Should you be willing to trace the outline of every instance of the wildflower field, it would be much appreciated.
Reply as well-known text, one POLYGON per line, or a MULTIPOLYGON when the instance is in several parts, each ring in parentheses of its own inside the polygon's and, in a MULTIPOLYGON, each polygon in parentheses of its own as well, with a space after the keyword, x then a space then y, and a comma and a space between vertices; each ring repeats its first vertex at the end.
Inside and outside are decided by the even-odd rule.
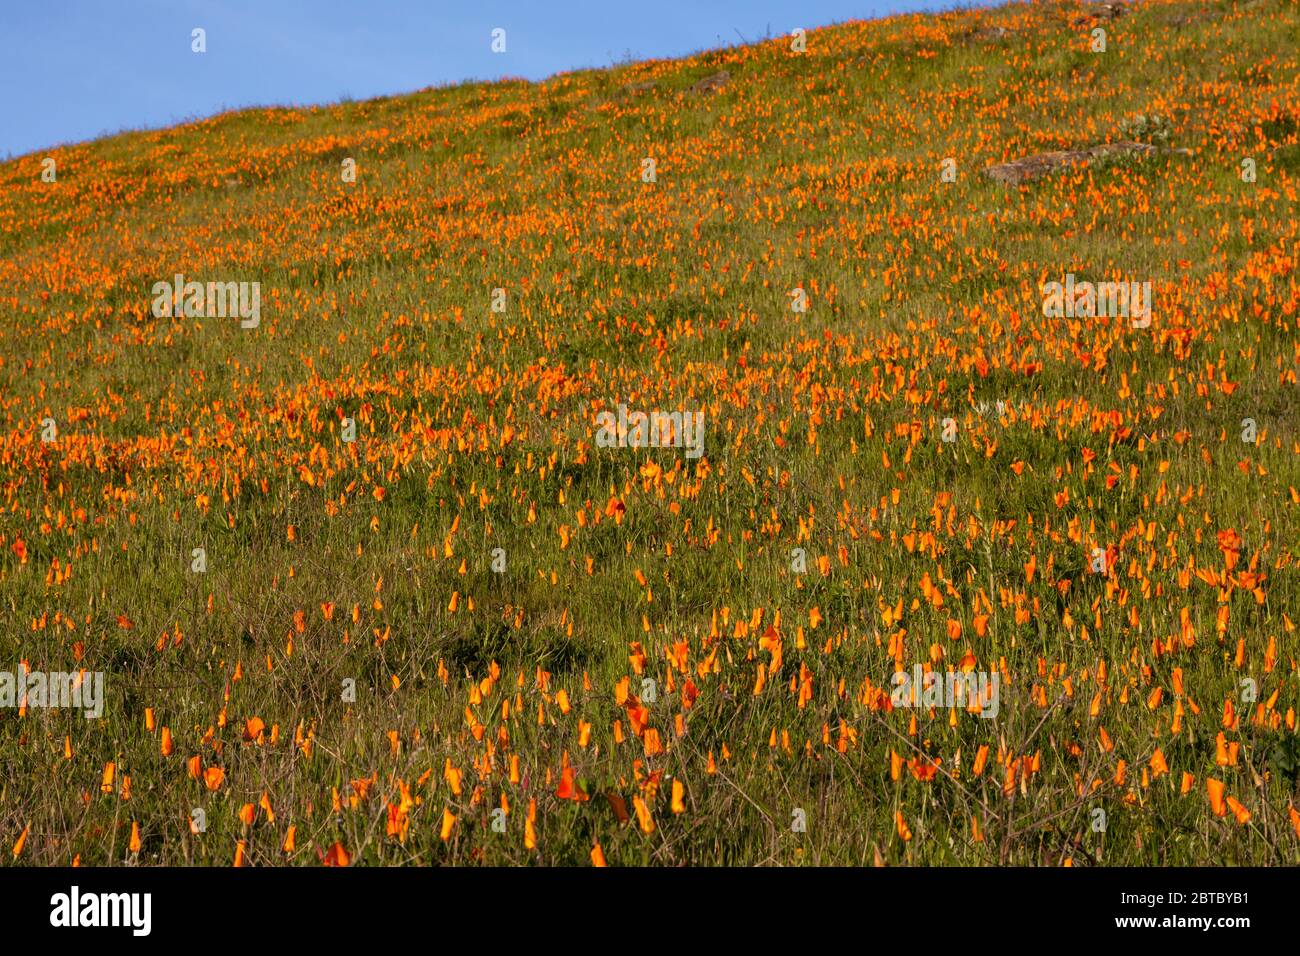
POLYGON ((254 110, 22 156, 0 164, 0 671, 0 855, 18 865, 1294 865, 1300 862, 1300 582, 1300 283, 1300 10, 1294 0, 1144 0, 1131 6, 1048 2, 812 28, 695 56, 315 108, 254 110), (1044 286, 1067 281, 1149 283, 1147 320, 1045 307, 1044 286), (157 283, 258 283, 258 321, 158 309, 157 283), (102 714, 32 700, 27 671, 103 675, 102 714), (609 419, 696 413, 698 447, 608 439, 609 419), (1112 143, 1137 144, 1004 180, 987 168, 1112 143), (953 704, 926 675, 980 691, 953 704))

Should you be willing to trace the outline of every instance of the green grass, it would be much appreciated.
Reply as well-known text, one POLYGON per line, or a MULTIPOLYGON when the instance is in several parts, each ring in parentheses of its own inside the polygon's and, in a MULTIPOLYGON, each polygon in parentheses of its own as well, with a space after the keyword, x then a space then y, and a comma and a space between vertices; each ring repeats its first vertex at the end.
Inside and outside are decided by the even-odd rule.
POLYGON ((888 19, 813 31, 804 57, 779 40, 689 58, 303 110, 252 110, 57 150, 58 185, 39 182, 39 155, 0 164, 0 666, 105 671, 104 718, 57 710, 0 711, 0 845, 28 831, 21 864, 231 864, 239 840, 250 864, 312 864, 337 841, 362 864, 586 864, 595 841, 611 864, 1217 865, 1298 863, 1295 762, 1297 467, 1294 3, 1144 3, 1108 24, 1109 53, 1089 55, 1073 4, 888 19), (883 612, 901 602, 905 669, 941 650, 1007 674, 997 719, 868 707, 863 681, 887 690, 895 665, 883 612), (1006 158, 1114 139, 1121 121, 1138 113, 1171 115, 1178 155, 1066 172, 1011 190, 978 174, 1006 158), (1045 320, 1039 284, 1069 273, 1149 279, 1159 294, 1153 329, 1139 334, 1110 319, 1045 320), (617 405, 706 411, 706 455, 594 448, 595 412, 617 405), (262 282, 262 326, 149 316, 149 287, 175 275, 262 282), (1215 534, 1236 529, 1259 587, 1208 587, 1194 571, 1223 566, 1215 534), (649 755, 613 694, 623 677, 639 695, 643 676, 656 681, 650 720, 666 749, 649 755), (762 636, 779 611, 784 665, 756 695, 762 636), (942 759, 937 779, 891 778, 891 753, 942 759), (648 799, 657 828, 619 821, 605 793, 648 799), (1210 813, 1208 776, 1252 812, 1248 824, 1210 813), (415 798, 404 842, 385 834, 401 781, 415 798), (1039 758, 1039 770, 1005 793, 1002 758, 1039 758), (185 772, 192 755, 227 774, 215 793, 185 772), (565 754, 591 801, 556 797, 565 754), (1108 579, 1088 573, 1093 546, 1121 553, 1108 579), (245 826, 236 812, 266 794, 276 817, 245 826), (176 738, 170 757, 144 725, 147 707, 176 738), (240 739, 250 717, 279 728, 275 742, 240 739), (1215 765, 1219 731, 1241 746, 1236 766, 1215 765), (1265 720, 1240 701, 1241 678, 1256 680, 1265 720), (1186 691, 1180 732, 1172 732, 1175 667, 1186 691), (690 87, 723 68, 732 81, 712 95, 690 87), (803 667, 814 685, 805 707, 789 689, 803 667), (1259 157, 1258 183, 1239 181, 1241 156, 1259 157), (1186 617, 1196 643, 1163 651, 1186 617), (536 848, 524 846, 524 817, 536 799, 536 848), (478 704, 470 696, 496 664, 501 678, 478 704), (808 314, 789 311, 792 287, 810 290, 808 314), (503 793, 511 806, 506 833, 490 827, 503 793), (1240 443, 1241 418, 1258 420, 1259 444, 1240 443), (1171 772, 1142 781, 1157 746, 1171 772), (1012 407, 1003 421, 973 409, 1001 399, 1012 407), (339 416, 357 419, 357 443, 340 441, 339 416), (639 181, 642 157, 657 158, 658 182, 639 181), (59 423, 59 442, 39 444, 45 416, 59 423), (1012 34, 987 40, 966 31, 996 23, 1012 34), (668 662, 676 642, 689 645, 685 673, 668 662), (939 166, 957 157, 958 182, 939 184, 939 166), (338 163, 356 157, 358 182, 342 183, 338 163), (490 312, 491 289, 507 289, 507 313, 490 312), (465 774, 459 795, 443 777, 447 762, 465 774), (682 782, 685 813, 670 811, 672 781, 682 782), (459 818, 449 840, 439 839, 444 808, 459 818), (791 549, 807 550, 808 573, 791 571, 791 549), (941 607, 922 596, 926 575, 945 596, 941 607), (645 648, 645 674, 632 671, 632 641, 645 648), (195 547, 207 549, 207 573, 190 572, 195 547), (208 815, 202 836, 186 826, 195 807, 208 815), (1242 720, 1221 727, 1228 698, 1242 720), (375 780, 350 806, 353 781, 375 780))

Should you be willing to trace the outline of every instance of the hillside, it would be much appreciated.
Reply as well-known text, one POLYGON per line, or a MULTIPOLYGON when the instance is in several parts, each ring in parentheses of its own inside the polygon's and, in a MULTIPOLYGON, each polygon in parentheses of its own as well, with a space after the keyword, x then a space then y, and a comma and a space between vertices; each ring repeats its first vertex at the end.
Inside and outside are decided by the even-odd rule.
POLYGON ((941 864, 1300 864, 1299 616, 1300 236, 1300 13, 1294 0, 1040 4, 849 23, 733 48, 528 82, 470 84, 323 108, 254 110, 32 154, 0 164, 0 670, 103 674, 102 716, 19 702, 0 674, 0 844, 22 864, 941 864), (893 676, 955 671, 993 698, 901 701, 893 676), (636 414, 679 414, 665 448, 618 436, 636 414), (1105 311, 1104 282, 1147 295, 1132 316, 1105 311), (206 283, 246 286, 215 314, 206 283), (185 315, 188 281, 204 283, 202 310, 185 315))

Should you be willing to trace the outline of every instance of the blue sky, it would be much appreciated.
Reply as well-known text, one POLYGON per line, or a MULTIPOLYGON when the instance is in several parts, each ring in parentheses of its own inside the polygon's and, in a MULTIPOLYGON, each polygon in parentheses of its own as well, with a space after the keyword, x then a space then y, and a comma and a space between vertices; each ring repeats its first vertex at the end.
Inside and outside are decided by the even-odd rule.
POLYGON ((915 10, 939 10, 971 5, 965 0, 607 0, 533 0, 509 2, 452 2, 441 0, 0 0, 0 157, 20 155, 123 130, 160 127, 244 106, 320 104, 410 91, 462 80, 520 77, 536 80, 564 70, 610 65, 611 61, 677 56, 791 30, 915 10), (506 29, 506 54, 491 53, 491 30, 506 29), (207 53, 191 52, 191 30, 206 29, 207 53))

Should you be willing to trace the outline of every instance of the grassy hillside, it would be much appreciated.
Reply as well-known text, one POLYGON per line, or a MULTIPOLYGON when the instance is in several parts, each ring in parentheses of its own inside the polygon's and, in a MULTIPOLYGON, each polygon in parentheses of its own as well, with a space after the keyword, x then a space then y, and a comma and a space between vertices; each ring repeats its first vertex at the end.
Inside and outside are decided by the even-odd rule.
POLYGON ((257 110, 20 157, 0 169, 0 670, 103 672, 104 716, 40 707, 0 709, 0 848, 21 864, 1067 864, 1300 864, 1296 558, 1300 541, 1298 4, 1151 0, 1119 10, 1054 2, 841 25, 727 50, 528 82, 472 84, 326 108, 257 110), (1044 315, 1044 284, 1077 280, 1150 282, 1152 321, 1044 315), (601 412, 702 411, 704 452, 598 445, 601 412), (892 675, 918 667, 998 676, 996 715, 895 701, 892 675), (259 282, 261 319, 154 316, 155 282, 259 282), (981 171, 1018 157, 1124 140, 1161 146, 1006 186, 981 171))

